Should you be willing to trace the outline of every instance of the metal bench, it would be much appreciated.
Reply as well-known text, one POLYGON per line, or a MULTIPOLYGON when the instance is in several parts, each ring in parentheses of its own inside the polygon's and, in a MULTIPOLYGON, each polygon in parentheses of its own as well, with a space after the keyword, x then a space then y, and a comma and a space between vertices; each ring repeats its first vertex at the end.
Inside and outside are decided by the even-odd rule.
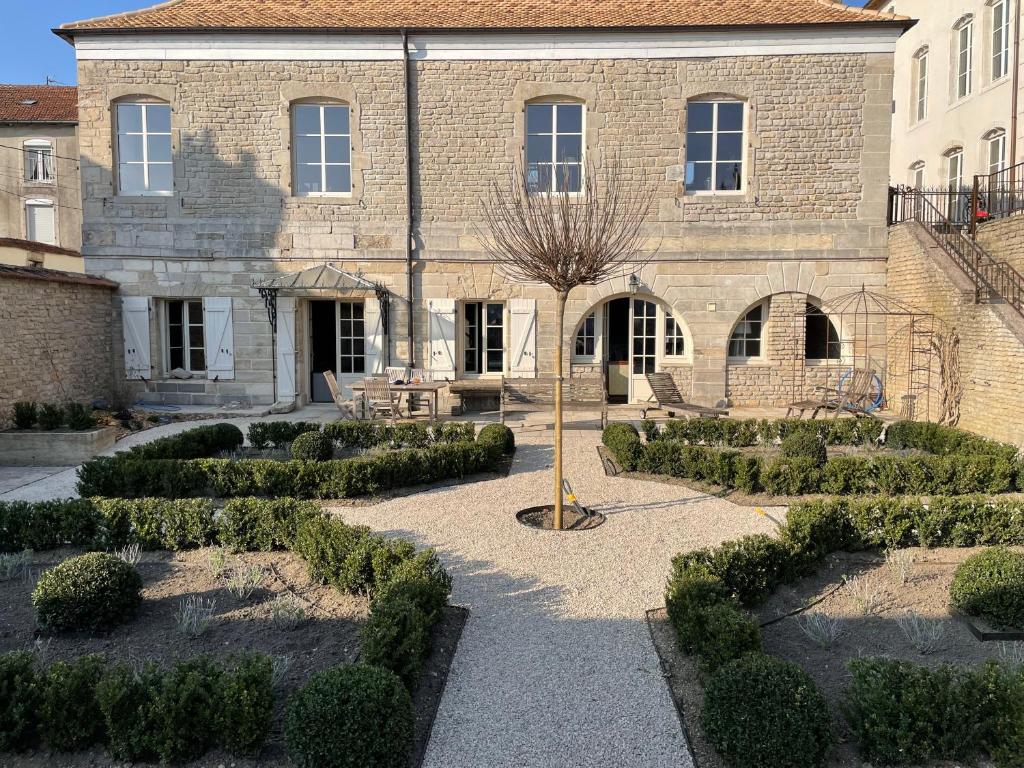
POLYGON ((707 407, 688 403, 684 401, 672 376, 669 372, 646 373, 646 378, 652 391, 651 399, 655 401, 656 405, 644 407, 641 411, 641 418, 646 419, 648 411, 657 409, 669 412, 670 417, 676 410, 703 418, 717 418, 721 416, 728 416, 729 411, 725 409, 707 407))
MULTIPOLYGON (((554 392, 555 378, 503 378, 501 384, 501 401, 500 406, 501 422, 505 422, 507 414, 514 412, 545 412, 554 410, 554 392)), ((604 378, 599 375, 589 375, 563 379, 563 411, 600 411, 602 428, 607 425, 608 415, 607 399, 604 378)))

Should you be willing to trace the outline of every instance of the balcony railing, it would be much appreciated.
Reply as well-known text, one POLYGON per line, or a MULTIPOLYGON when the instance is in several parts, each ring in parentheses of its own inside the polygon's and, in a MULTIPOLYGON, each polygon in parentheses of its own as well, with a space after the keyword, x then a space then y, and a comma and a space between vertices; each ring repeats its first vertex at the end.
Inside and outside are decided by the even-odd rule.
POLYGON ((976 234, 978 224, 989 220, 1005 218, 1024 211, 1024 162, 991 174, 975 176, 972 194, 973 204, 970 209, 974 212, 971 229, 972 236, 976 234))

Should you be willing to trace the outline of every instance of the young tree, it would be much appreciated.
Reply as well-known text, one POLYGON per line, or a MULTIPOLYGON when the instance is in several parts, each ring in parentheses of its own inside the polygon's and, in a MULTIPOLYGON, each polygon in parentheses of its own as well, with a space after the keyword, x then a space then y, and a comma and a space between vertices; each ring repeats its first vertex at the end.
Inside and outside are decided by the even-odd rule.
POLYGON ((578 286, 598 283, 641 267, 647 260, 640 253, 644 240, 641 230, 652 204, 655 187, 624 183, 619 162, 613 159, 600 169, 589 163, 585 166, 580 191, 572 192, 565 184, 556 192, 532 193, 527 169, 517 164, 504 185, 494 182, 483 204, 483 218, 486 228, 478 233, 486 251, 506 276, 513 280, 545 283, 556 293, 556 354, 554 362, 555 447, 554 466, 554 528, 562 529, 562 447, 564 312, 569 292, 578 286))

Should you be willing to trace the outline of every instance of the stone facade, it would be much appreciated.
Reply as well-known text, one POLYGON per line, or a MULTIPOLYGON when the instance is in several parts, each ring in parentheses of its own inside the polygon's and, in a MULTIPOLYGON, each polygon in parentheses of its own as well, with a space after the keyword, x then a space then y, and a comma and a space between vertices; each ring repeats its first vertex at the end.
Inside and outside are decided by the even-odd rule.
MULTIPOLYGON (((1024 318, 1003 304, 975 303, 974 285, 917 223, 911 222, 892 228, 891 233, 891 252, 888 269, 888 294, 936 316, 940 323, 940 332, 959 337, 959 378, 963 393, 959 404, 960 416, 959 426, 1001 440, 1024 445, 1024 423, 1021 419, 1021 404, 1024 400, 1024 318)), ((937 415, 933 404, 933 418, 937 415)))
POLYGON ((5 383, 0 389, 0 427, 9 426, 11 405, 16 401, 32 400, 42 403, 89 402, 99 397, 110 401, 114 393, 111 322, 112 318, 112 297, 117 285, 77 276, 38 270, 36 276, 12 275, 20 270, 0 270, 0 380, 5 383))
MULTIPOLYGON (((660 362, 676 374, 684 395, 702 403, 779 401, 774 388, 796 386, 780 371, 800 356, 801 340, 772 341, 761 378, 727 360, 728 337, 740 316, 756 302, 779 293, 823 300, 861 287, 884 285, 886 249, 885 211, 892 70, 891 54, 841 54, 692 58, 517 61, 421 61, 411 64, 413 251, 410 304, 405 257, 405 177, 403 65, 400 61, 180 61, 84 60, 79 63, 80 132, 85 218, 83 238, 88 270, 121 282, 123 296, 233 298, 235 376, 230 381, 197 381, 188 402, 238 400, 267 403, 274 401, 274 337, 252 279, 297 271, 328 262, 386 286, 392 294, 387 359, 424 365, 431 359, 429 300, 536 300, 536 361, 540 375, 553 369, 554 300, 543 286, 511 284, 488 262, 478 242, 480 202, 493 180, 505 178, 523 152, 524 104, 531 99, 566 98, 586 104, 586 153, 599 166, 614 155, 622 166, 622 184, 656 186, 656 200, 644 230, 653 259, 635 270, 645 294, 686 329, 687 352, 681 359, 660 362), (316 96, 344 101, 353 110, 353 196, 335 199, 292 197, 288 120, 291 102, 316 96), (746 183, 742 194, 688 196, 670 171, 686 161, 686 100, 710 95, 728 95, 747 102, 746 183), (124 198, 114 191, 112 103, 138 94, 171 103, 176 192, 168 198, 124 198), (405 331, 411 306, 413 348, 405 331)), ((580 288, 569 297, 565 326, 570 334, 597 305, 630 292, 625 276, 602 285, 580 288)), ((295 364, 300 398, 309 396, 306 371, 307 299, 344 296, 331 292, 298 296, 295 364)), ((159 310, 151 317, 152 392, 167 378, 159 310)), ((565 363, 572 361, 567 337, 565 363)))
POLYGON ((1018 272, 1024 274, 1024 220, 1018 215, 978 225, 977 242, 998 261, 1006 262, 1018 272))

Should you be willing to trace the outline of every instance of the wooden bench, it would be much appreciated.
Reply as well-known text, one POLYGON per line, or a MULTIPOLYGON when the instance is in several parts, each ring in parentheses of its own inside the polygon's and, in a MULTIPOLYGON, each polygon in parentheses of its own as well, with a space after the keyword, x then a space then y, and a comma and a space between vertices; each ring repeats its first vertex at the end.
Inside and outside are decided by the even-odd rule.
MULTIPOLYGON (((500 411, 502 424, 506 419, 506 414, 514 412, 542 412, 554 410, 554 392, 555 378, 503 378, 501 382, 501 396, 500 411)), ((563 411, 599 411, 601 415, 602 429, 607 425, 608 415, 607 399, 604 378, 598 374, 563 379, 563 411)))
POLYGON ((832 413, 834 418, 843 413, 851 413, 858 417, 868 415, 873 409, 875 396, 873 392, 876 375, 871 369, 854 368, 841 378, 836 388, 824 387, 814 387, 819 395, 813 398, 790 403, 787 412, 787 419, 795 414, 802 419, 807 411, 811 411, 811 420, 815 419, 822 410, 832 413))
POLYGON ((652 391, 652 398, 657 405, 644 407, 641 411, 641 418, 646 419, 648 411, 654 409, 667 411, 671 416, 674 411, 680 411, 704 418, 717 418, 721 416, 728 416, 729 411, 725 409, 707 407, 688 403, 684 401, 672 376, 669 372, 646 373, 646 378, 652 391))

